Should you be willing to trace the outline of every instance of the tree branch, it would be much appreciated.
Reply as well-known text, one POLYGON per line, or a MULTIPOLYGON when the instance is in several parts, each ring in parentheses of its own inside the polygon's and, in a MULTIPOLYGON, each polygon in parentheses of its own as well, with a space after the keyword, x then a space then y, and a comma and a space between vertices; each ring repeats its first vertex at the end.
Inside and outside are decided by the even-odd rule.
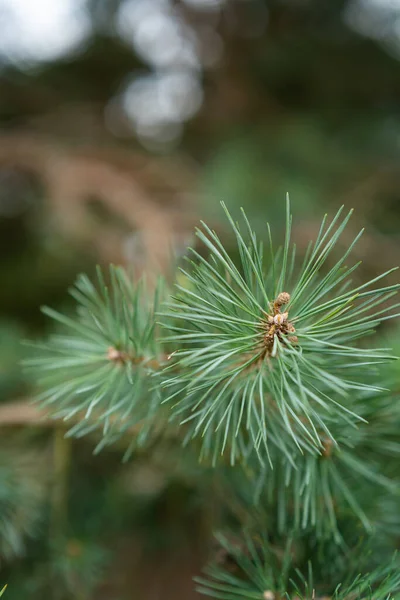
POLYGON ((0 426, 18 426, 27 425, 52 426, 56 423, 47 414, 47 413, 33 404, 28 400, 23 399, 1 404, 0 405, 0 426))

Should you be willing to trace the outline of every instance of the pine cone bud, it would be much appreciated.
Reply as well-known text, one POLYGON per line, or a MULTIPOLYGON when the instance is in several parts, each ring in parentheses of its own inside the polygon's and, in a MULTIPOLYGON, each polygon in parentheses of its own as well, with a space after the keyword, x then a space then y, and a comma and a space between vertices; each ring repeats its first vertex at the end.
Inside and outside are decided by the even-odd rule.
POLYGON ((286 292, 281 292, 277 297, 275 301, 275 305, 279 307, 286 304, 290 301, 290 294, 286 292))

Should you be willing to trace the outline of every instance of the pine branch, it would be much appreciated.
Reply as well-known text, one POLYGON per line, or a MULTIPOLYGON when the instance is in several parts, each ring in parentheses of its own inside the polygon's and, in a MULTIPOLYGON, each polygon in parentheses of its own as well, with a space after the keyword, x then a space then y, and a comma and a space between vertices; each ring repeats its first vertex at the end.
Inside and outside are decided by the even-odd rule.
POLYGON ((271 447, 289 457, 295 446, 299 452, 323 453, 326 439, 338 444, 330 423, 361 423, 363 418, 352 409, 352 397, 356 394, 381 389, 371 377, 377 364, 394 358, 388 349, 372 349, 361 347, 359 341, 385 320, 394 317, 393 310, 400 304, 387 305, 399 288, 398 284, 379 287, 380 280, 391 273, 393 269, 365 284, 352 288, 349 277, 358 265, 347 268, 345 264, 362 231, 339 260, 325 274, 322 270, 335 247, 351 215, 351 211, 343 218, 341 208, 329 224, 323 219, 316 242, 312 244, 300 270, 296 268, 296 248, 290 246, 291 216, 288 202, 284 248, 274 251, 269 227, 269 244, 266 253, 243 213, 246 238, 225 209, 236 238, 241 266, 236 265, 215 233, 204 224, 196 234, 211 253, 207 259, 192 249, 188 270, 183 272, 187 280, 187 286, 177 285, 177 292, 163 313, 163 324, 170 331, 165 340, 179 349, 167 369, 162 384, 169 392, 168 400, 175 401, 172 410, 189 428, 188 438, 201 438, 203 456, 211 456, 214 462, 226 451, 230 456, 231 463, 256 451, 261 462, 272 462, 271 447))
POLYGON ((25 549, 26 538, 35 538, 39 533, 44 521, 44 508, 49 479, 45 453, 2 443, 0 454, 0 557, 4 560, 9 560, 15 557, 24 555, 25 549))
MULTIPOLYGON (((13 427, 24 426, 47 427, 51 428, 58 427, 64 427, 67 431, 71 428, 71 424, 76 424, 87 418, 85 411, 74 414, 71 418, 66 421, 57 419, 52 412, 39 407, 33 400, 18 400, 0 404, 0 427, 13 427)), ((140 433, 143 423, 139 421, 125 432, 130 435, 137 435, 140 433)), ((94 423, 101 418, 101 414, 98 415, 94 410, 89 419, 94 423)), ((112 423, 115 420, 111 418, 112 423)))
POLYGON ((85 414, 70 430, 70 434, 79 436, 101 429, 104 437, 97 449, 112 442, 140 422, 142 427, 138 443, 146 439, 153 421, 160 418, 182 422, 186 442, 197 437, 202 444, 200 458, 210 456, 214 463, 226 452, 232 464, 238 459, 248 459, 255 450, 261 464, 273 463, 273 456, 283 456, 293 464, 295 451, 323 457, 327 443, 339 446, 338 433, 345 427, 362 423, 364 418, 354 398, 379 390, 378 364, 394 358, 386 348, 371 349, 360 345, 360 339, 369 335, 383 321, 392 317, 397 304, 389 305, 400 285, 379 286, 378 282, 393 270, 352 289, 349 277, 358 265, 347 268, 345 264, 360 234, 333 267, 322 272, 352 213, 343 217, 341 208, 330 223, 324 217, 315 243, 311 245, 301 267, 297 268, 295 247, 289 243, 292 219, 288 201, 284 247, 274 251, 271 233, 268 226, 268 250, 264 250, 243 213, 247 233, 245 238, 225 208, 236 238, 240 262, 237 266, 215 233, 205 225, 197 235, 211 253, 207 259, 192 249, 188 272, 183 270, 184 284, 177 284, 176 293, 161 312, 162 322, 168 333, 160 340, 156 319, 159 311, 161 288, 151 301, 142 284, 134 285, 120 268, 111 267, 109 290, 99 270, 97 289, 86 276, 81 276, 71 293, 79 304, 75 320, 46 308, 45 313, 61 324, 68 333, 53 335, 47 344, 37 347, 43 353, 27 363, 41 373, 39 402, 57 418, 69 420, 85 414))
POLYGON ((97 446, 97 450, 114 441, 140 423, 140 433, 133 438, 131 451, 135 443, 143 443, 155 417, 160 418, 160 393, 153 380, 152 375, 166 359, 157 338, 155 316, 163 292, 160 283, 150 300, 142 281, 135 286, 121 267, 110 267, 110 287, 106 285, 102 272, 98 269, 98 289, 94 286, 86 276, 81 275, 71 293, 78 303, 76 320, 48 308, 43 309, 46 314, 62 325, 62 332, 53 335, 46 343, 32 345, 40 353, 38 357, 26 360, 25 365, 37 374, 39 386, 44 390, 37 398, 40 407, 48 412, 52 417, 75 422, 68 434, 79 437, 97 430, 102 431, 103 439, 97 446))
POLYGON ((221 549, 219 559, 204 569, 205 576, 194 579, 198 584, 197 590, 202 594, 223 600, 277 600, 295 598, 299 600, 313 599, 318 600, 387 600, 400 597, 400 573, 398 560, 395 554, 389 564, 383 565, 368 573, 344 575, 342 583, 336 578, 344 573, 332 573, 332 581, 326 580, 320 581, 313 576, 313 569, 309 563, 307 578, 297 569, 293 558, 292 543, 288 543, 283 553, 279 553, 270 545, 265 537, 259 535, 253 536, 246 532, 244 544, 232 541, 221 535, 217 536, 221 549))
MULTIPOLYGON (((121 268, 111 267, 108 286, 100 269, 96 286, 82 275, 71 292, 78 305, 75 317, 68 317, 50 309, 44 310, 61 328, 44 344, 34 345, 38 354, 26 363, 38 374, 40 408, 52 417, 73 424, 68 434, 80 436, 96 431, 103 434, 97 450, 125 435, 132 437, 126 455, 153 435, 156 426, 168 429, 179 421, 184 443, 200 443, 200 458, 210 458, 214 466, 223 454, 237 468, 217 472, 226 498, 263 525, 268 524, 268 535, 245 535, 245 543, 219 538, 229 563, 214 561, 198 584, 202 593, 225 600, 280 600, 285 597, 345 600, 400 598, 399 565, 372 570, 369 575, 345 577, 342 572, 323 580, 317 570, 314 584, 311 569, 306 579, 304 566, 298 571, 288 543, 287 551, 278 555, 270 542, 271 531, 285 540, 307 536, 318 550, 325 544, 343 550, 358 521, 370 535, 375 527, 382 531, 390 527, 400 492, 400 480, 394 467, 400 455, 400 402, 380 384, 387 383, 380 364, 395 359, 389 348, 371 348, 368 337, 386 320, 397 316, 394 298, 400 286, 380 283, 394 268, 364 284, 353 286, 350 277, 359 264, 346 266, 361 231, 336 263, 331 258, 351 216, 340 209, 329 224, 325 216, 316 239, 299 265, 291 238, 292 219, 287 201, 286 232, 282 248, 275 249, 268 225, 266 249, 257 238, 243 212, 245 235, 225 210, 236 238, 238 262, 234 261, 214 231, 205 226, 196 233, 210 253, 207 258, 193 249, 172 297, 160 285, 150 297, 142 283, 134 284, 121 268), (393 503, 388 520, 381 517, 386 505, 382 499, 393 503), (164 336, 158 329, 160 317, 164 336)), ((375 568, 369 563, 363 571, 375 568)))
POLYGON ((234 469, 222 470, 218 478, 221 499, 225 506, 246 521, 254 513, 261 512, 278 536, 293 532, 312 531, 317 540, 333 539, 337 544, 349 543, 346 539, 347 529, 343 530, 343 516, 357 528, 360 524, 369 534, 378 529, 383 533, 391 535, 398 530, 397 507, 400 491, 400 480, 397 467, 400 455, 400 444, 398 434, 400 426, 400 404, 398 396, 386 393, 359 396, 357 404, 360 413, 367 422, 357 427, 350 423, 345 426, 339 422, 337 433, 337 445, 327 439, 322 454, 299 454, 294 447, 291 454, 282 454, 279 448, 272 448, 271 458, 274 468, 267 464, 261 467, 256 456, 234 469))

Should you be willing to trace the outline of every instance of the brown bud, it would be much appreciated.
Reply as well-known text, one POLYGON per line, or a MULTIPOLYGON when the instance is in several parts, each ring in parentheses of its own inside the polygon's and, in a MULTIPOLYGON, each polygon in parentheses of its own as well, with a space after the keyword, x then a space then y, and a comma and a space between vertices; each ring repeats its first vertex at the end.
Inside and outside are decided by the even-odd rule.
POLYGON ((275 594, 270 590, 265 590, 263 594, 263 599, 266 600, 275 600, 275 594))
POLYGON ((120 360, 121 356, 121 355, 120 351, 113 347, 109 347, 108 350, 107 354, 107 358, 112 361, 116 361, 120 360))
POLYGON ((117 349, 114 347, 109 347, 107 353, 107 359, 115 363, 119 363, 121 364, 125 362, 126 362, 127 358, 128 358, 126 353, 117 349))
POLYGON ((288 317, 288 313, 286 312, 284 313, 279 313, 273 317, 273 323, 279 326, 286 322, 288 317))
POLYGON ((286 292, 281 292, 277 297, 275 301, 275 305, 278 307, 279 307, 286 304, 290 301, 290 294, 286 292))
POLYGON ((333 440, 329 438, 325 440, 324 439, 323 445, 322 456, 326 458, 328 458, 332 455, 333 445, 333 440))

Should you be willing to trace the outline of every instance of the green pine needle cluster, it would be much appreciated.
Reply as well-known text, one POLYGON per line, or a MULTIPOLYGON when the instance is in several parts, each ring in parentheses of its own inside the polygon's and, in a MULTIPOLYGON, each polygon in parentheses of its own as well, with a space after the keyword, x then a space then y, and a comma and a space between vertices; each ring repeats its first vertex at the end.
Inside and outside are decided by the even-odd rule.
POLYGON ((278 600, 295 598, 299 600, 329 600, 346 600, 350 598, 356 600, 390 600, 400 597, 400 564, 396 555, 387 564, 377 567, 371 572, 364 574, 357 573, 345 575, 342 583, 336 586, 327 576, 323 582, 314 581, 312 565, 308 564, 306 572, 302 573, 293 568, 291 556, 291 544, 287 545, 286 549, 279 555, 263 536, 250 536, 247 532, 244 544, 235 543, 220 535, 218 537, 222 552, 219 556, 229 560, 229 569, 221 568, 216 561, 205 569, 205 577, 196 578, 198 590, 205 595, 222 600, 278 600))
POLYGON ((15 557, 21 557, 25 552, 25 543, 27 539, 34 538, 43 527, 44 517, 44 504, 48 489, 48 482, 40 466, 46 464, 43 453, 29 451, 2 443, 0 449, 0 555, 3 560, 9 560, 15 557))
POLYGON ((101 269, 97 268, 97 287, 84 275, 80 276, 75 286, 69 291, 78 304, 75 317, 66 316, 47 307, 43 309, 46 314, 60 324, 62 328, 41 345, 35 344, 36 356, 25 361, 26 366, 38 374, 38 384, 42 390, 36 400, 56 418, 75 423, 69 428, 69 435, 79 437, 97 431, 101 432, 102 438, 97 447, 97 451, 118 439, 140 423, 139 435, 134 436, 134 442, 139 443, 144 440, 160 407, 160 392, 152 380, 152 374, 159 369, 163 359, 161 346, 157 333, 156 315, 163 292, 161 281, 152 294, 147 291, 143 281, 135 284, 122 268, 111 266, 107 284, 101 269))
POLYGON ((275 448, 274 453, 274 469, 266 465, 260 469, 259 464, 246 465, 242 472, 246 484, 241 484, 252 495, 246 499, 251 504, 264 505, 270 514, 274 514, 278 530, 282 534, 291 529, 303 531, 312 529, 319 538, 333 538, 338 542, 343 542, 338 521, 344 513, 353 515, 369 533, 374 530, 376 502, 380 498, 393 498, 395 502, 399 502, 400 486, 400 477, 393 465, 398 464, 400 457, 400 401, 398 396, 369 394, 362 397, 363 402, 358 409, 368 423, 364 422, 356 429, 350 425, 342 428, 337 445, 330 443, 321 455, 309 454, 302 456, 294 451, 289 460, 275 448))
POLYGON ((220 454, 228 452, 232 463, 256 449, 261 462, 272 461, 271 447, 275 446, 289 460, 294 445, 300 452, 323 453, 326 442, 337 444, 337 431, 350 422, 355 425, 363 419, 354 409, 353 396, 370 391, 379 391, 380 387, 371 375, 378 364, 392 358, 387 348, 370 349, 360 346, 360 339, 370 334, 383 321, 394 316, 389 302, 400 285, 380 286, 380 281, 393 271, 387 272, 365 284, 352 287, 350 277, 359 263, 347 268, 346 261, 362 232, 354 240, 341 258, 324 273, 322 269, 330 257, 351 216, 351 211, 343 218, 341 208, 329 224, 324 217, 315 244, 310 244, 302 265, 297 269, 295 246, 290 244, 292 220, 288 202, 285 243, 282 249, 274 250, 270 228, 266 227, 269 241, 266 248, 257 239, 244 214, 245 238, 226 210, 236 238, 240 261, 238 266, 228 254, 218 236, 204 224, 198 235, 211 254, 206 259, 193 249, 188 260, 190 268, 185 273, 187 286, 177 286, 177 293, 164 311, 164 321, 171 333, 167 339, 177 350, 169 367, 171 374, 162 384, 171 391, 168 399, 175 400, 173 410, 189 428, 189 436, 202 438, 202 455, 212 455, 215 462, 220 454))
POLYGON ((244 213, 239 225, 223 206, 236 240, 236 253, 232 257, 216 233, 205 224, 196 232, 205 252, 191 249, 172 294, 161 283, 150 294, 143 282, 134 282, 122 268, 110 267, 107 281, 99 268, 96 286, 85 275, 80 277, 71 292, 77 303, 76 316, 65 316, 51 309, 44 311, 58 323, 58 329, 46 343, 35 347, 36 355, 26 363, 36 374, 40 390, 37 401, 55 417, 72 423, 68 435, 81 436, 95 432, 101 439, 96 449, 122 438, 130 454, 136 445, 154 439, 155 433, 172 428, 180 433, 180 444, 191 444, 201 460, 214 468, 226 509, 239 520, 242 540, 230 542, 229 536, 219 540, 224 553, 197 579, 200 592, 223 600, 329 599, 337 600, 400 598, 400 567, 396 557, 389 563, 387 550, 395 548, 392 537, 399 534, 400 478, 396 468, 400 455, 400 398, 391 392, 382 364, 395 359, 389 348, 373 347, 369 338, 383 322, 397 316, 400 304, 393 301, 400 285, 387 282, 394 268, 366 283, 351 283, 359 263, 351 263, 351 252, 362 234, 361 231, 338 258, 337 251, 352 212, 345 214, 343 208, 329 221, 325 215, 315 241, 300 258, 291 242, 292 218, 288 199, 286 205, 286 231, 282 247, 275 248, 270 227, 266 225, 265 243, 258 239, 244 213), (382 561, 361 561, 351 545, 363 537, 373 539, 382 561), (298 538, 311 556, 313 568, 300 565, 290 541, 298 538), (257 516, 266 535, 244 534, 245 522, 257 516), (328 547, 335 560, 326 559, 322 571, 316 563, 328 547), (287 543, 286 550, 277 552, 276 540, 287 543), (343 566, 335 570, 326 567, 326 562, 343 566), (359 564, 364 576, 349 569, 359 564))

